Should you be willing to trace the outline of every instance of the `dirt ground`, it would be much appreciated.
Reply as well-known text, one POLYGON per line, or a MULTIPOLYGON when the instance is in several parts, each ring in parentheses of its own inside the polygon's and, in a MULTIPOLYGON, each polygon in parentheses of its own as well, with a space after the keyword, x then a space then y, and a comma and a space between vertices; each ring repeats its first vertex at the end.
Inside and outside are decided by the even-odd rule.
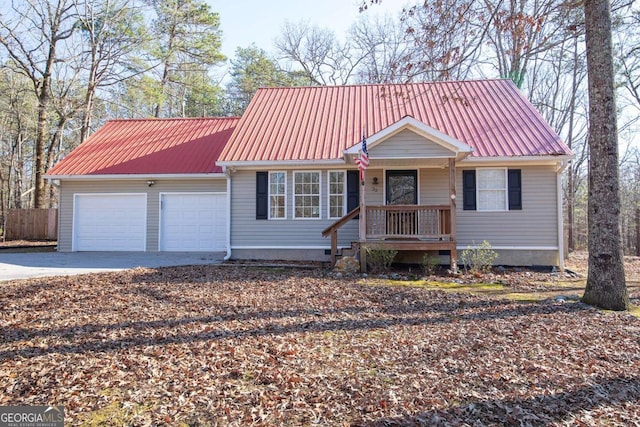
POLYGON ((640 320, 626 313, 604 312, 571 300, 498 298, 488 291, 532 294, 547 286, 566 286, 566 276, 517 270, 511 275, 493 273, 494 283, 472 284, 447 281, 438 282, 415 277, 405 280, 358 276, 335 278, 325 269, 303 269, 225 264, 151 269, 142 268, 119 272, 23 280, 2 283, 0 294, 0 405, 63 405, 66 426, 382 426, 639 426, 640 420, 640 320), (483 292, 449 292, 451 286, 465 286, 483 292), (550 281, 534 282, 545 275, 550 281))

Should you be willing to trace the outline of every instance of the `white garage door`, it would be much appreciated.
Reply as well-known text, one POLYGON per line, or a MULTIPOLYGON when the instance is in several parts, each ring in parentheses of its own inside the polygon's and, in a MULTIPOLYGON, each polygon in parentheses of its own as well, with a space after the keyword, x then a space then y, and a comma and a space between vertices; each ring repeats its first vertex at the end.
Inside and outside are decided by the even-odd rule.
POLYGON ((222 251, 226 249, 227 222, 226 215, 226 194, 201 193, 161 194, 161 218, 160 251, 222 251))
POLYGON ((75 195, 74 224, 74 237, 73 250, 78 251, 144 251, 146 246, 146 194, 117 195, 103 194, 95 195, 75 195))

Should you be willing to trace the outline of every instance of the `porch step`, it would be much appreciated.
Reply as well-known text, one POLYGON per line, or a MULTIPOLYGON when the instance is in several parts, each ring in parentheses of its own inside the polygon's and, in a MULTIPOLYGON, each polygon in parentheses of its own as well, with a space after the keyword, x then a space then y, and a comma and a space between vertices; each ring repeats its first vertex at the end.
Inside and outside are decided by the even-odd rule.
POLYGON ((351 246, 348 248, 342 248, 340 252, 337 257, 340 258, 348 256, 355 257, 357 258, 359 251, 359 242, 351 242, 351 246))

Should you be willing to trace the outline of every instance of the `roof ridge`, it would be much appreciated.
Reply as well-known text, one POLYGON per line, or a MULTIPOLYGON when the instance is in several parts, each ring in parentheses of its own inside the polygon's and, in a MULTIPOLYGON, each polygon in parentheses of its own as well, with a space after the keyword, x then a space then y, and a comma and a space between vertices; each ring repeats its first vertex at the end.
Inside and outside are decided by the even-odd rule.
POLYGON ((214 117, 180 117, 158 118, 153 117, 147 118, 115 118, 106 120, 109 122, 127 122, 146 121, 150 122, 163 121, 199 121, 222 120, 238 120, 242 117, 238 116, 230 116, 218 117, 212 116, 214 117))
POLYGON ((438 85, 443 84, 475 83, 480 82, 505 81, 512 81, 507 78, 483 78, 481 79, 453 80, 433 81, 412 82, 402 83, 365 83, 355 84, 333 85, 314 85, 292 86, 265 86, 259 87, 259 90, 269 90, 292 89, 309 89, 332 88, 366 87, 387 86, 407 86, 411 85, 434 84, 438 85))

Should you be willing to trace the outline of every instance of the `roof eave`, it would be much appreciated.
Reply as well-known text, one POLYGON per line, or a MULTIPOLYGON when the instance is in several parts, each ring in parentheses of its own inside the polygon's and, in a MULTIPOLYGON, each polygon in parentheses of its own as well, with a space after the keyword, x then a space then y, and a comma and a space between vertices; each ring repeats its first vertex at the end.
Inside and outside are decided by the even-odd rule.
POLYGON ((462 165, 475 165, 490 166, 498 164, 511 164, 509 165, 517 164, 540 165, 551 165, 566 161, 571 160, 575 157, 573 154, 559 154, 557 155, 523 156, 502 156, 480 157, 468 157, 459 162, 462 165))
POLYGON ((187 173, 182 174, 178 173, 166 174, 151 173, 152 174, 82 174, 78 175, 74 174, 70 175, 50 175, 48 174, 43 177, 49 180, 71 180, 75 181, 88 180, 136 180, 159 179, 173 179, 178 180, 185 179, 203 179, 224 178, 227 176, 223 173, 195 173, 191 174, 187 173))
POLYGON ((293 167, 316 166, 330 166, 343 165, 346 163, 344 159, 325 159, 321 160, 275 160, 253 161, 219 161, 215 163, 224 168, 245 168, 268 167, 293 167))

